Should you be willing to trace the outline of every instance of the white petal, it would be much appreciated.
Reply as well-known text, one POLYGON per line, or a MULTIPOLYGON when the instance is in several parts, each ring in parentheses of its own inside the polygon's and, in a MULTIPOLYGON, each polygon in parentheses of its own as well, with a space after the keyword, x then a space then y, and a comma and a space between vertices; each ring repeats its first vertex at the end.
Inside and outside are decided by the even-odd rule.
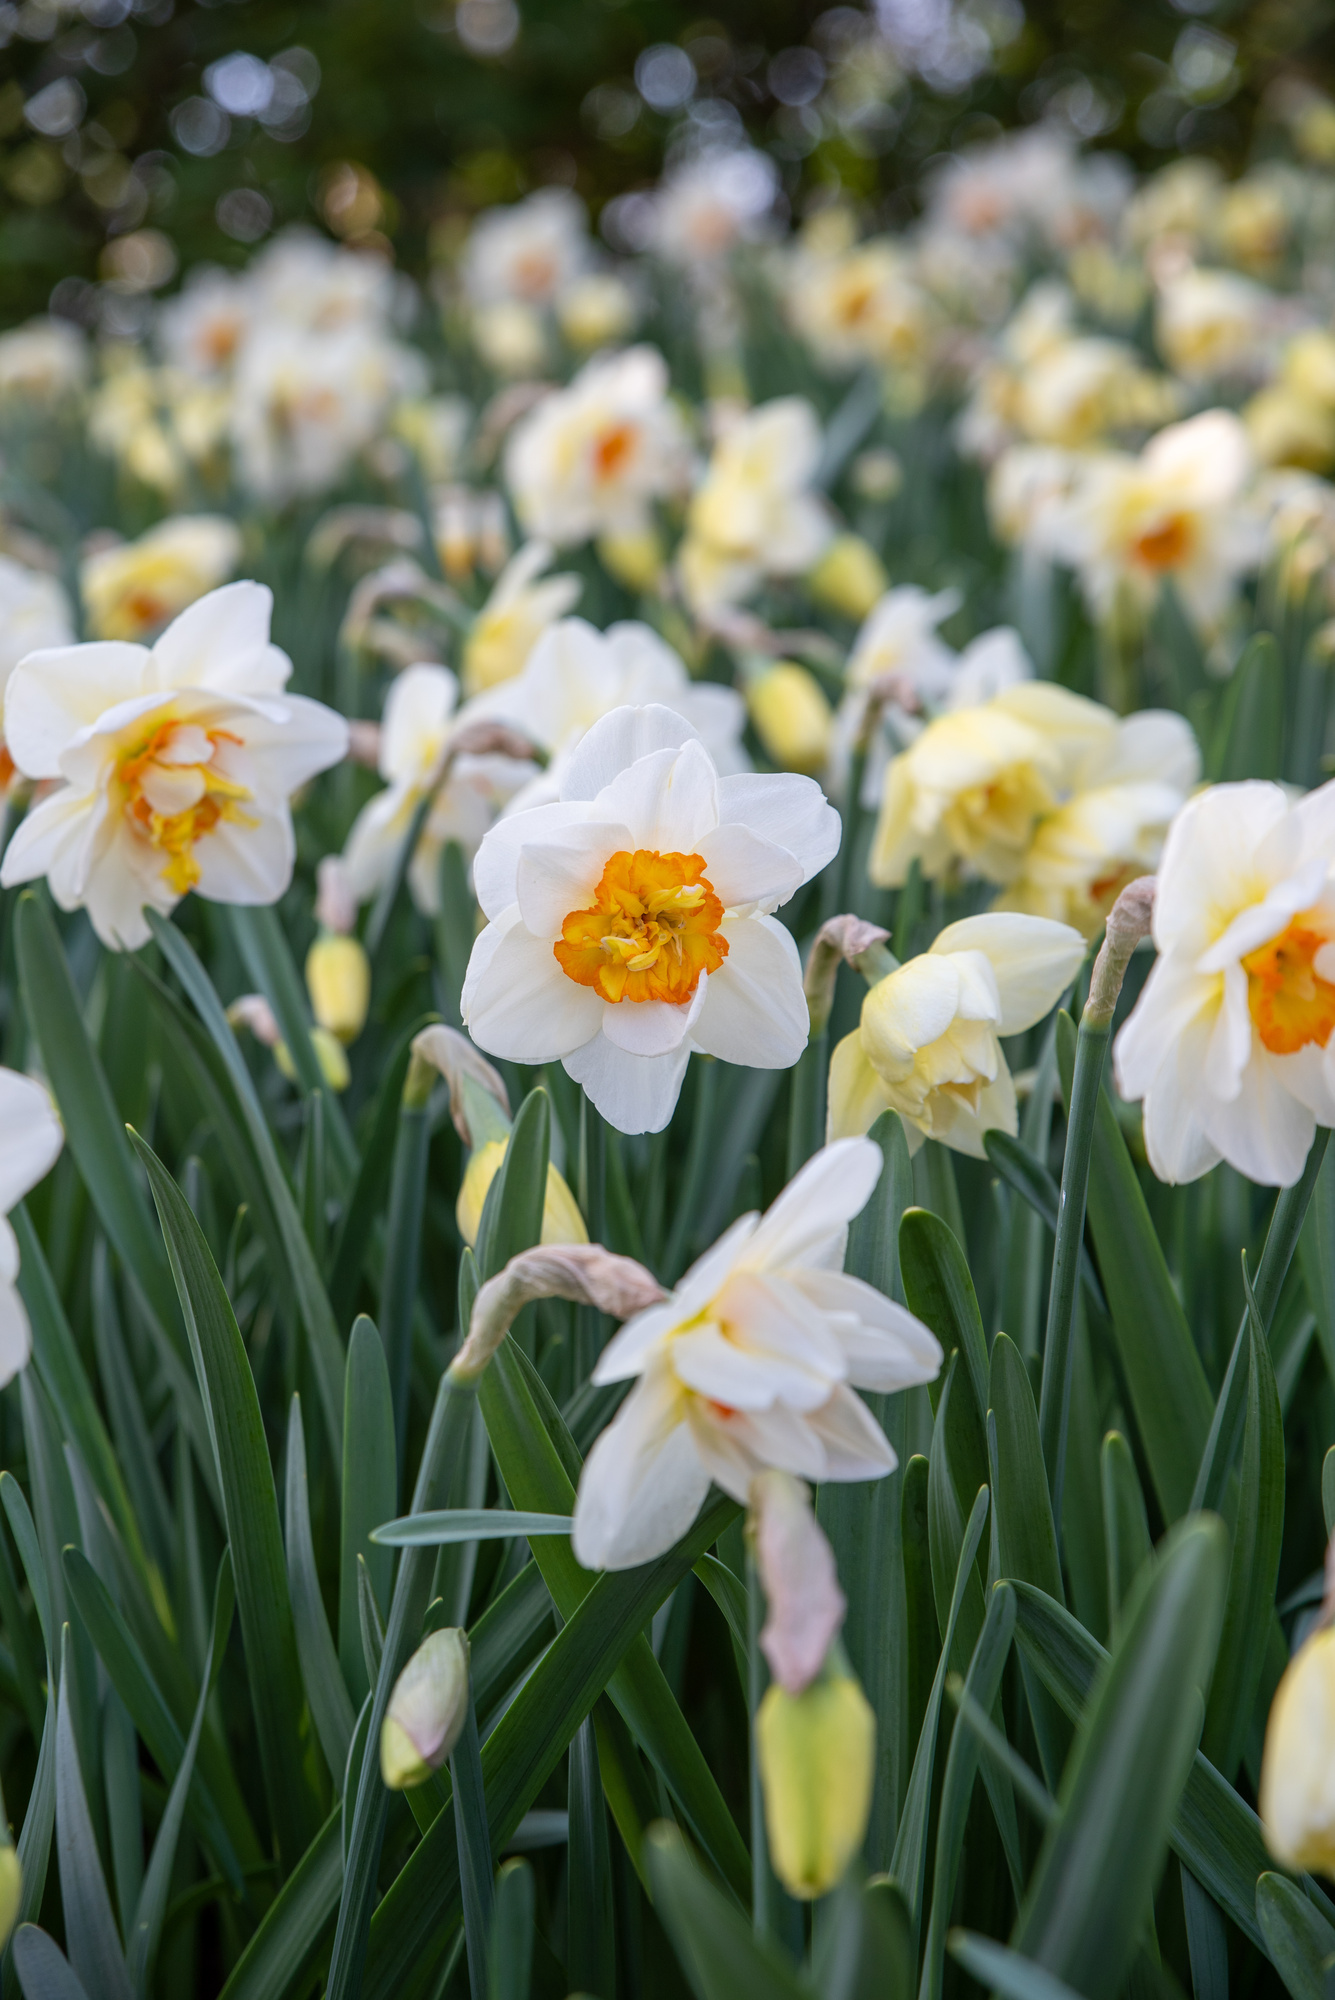
POLYGON ((286 805, 266 809, 257 802, 246 808, 253 824, 221 821, 195 844, 194 856, 200 871, 197 892, 208 900, 234 905, 266 906, 277 902, 290 884, 295 856, 295 842, 291 818, 286 805))
POLYGON ((840 1272, 804 1270, 789 1272, 789 1280, 832 1319, 833 1329, 845 1352, 849 1382, 863 1389, 888 1392, 936 1379, 943 1357, 940 1345, 928 1328, 905 1308, 861 1280, 840 1272))
POLYGON ((747 1247, 739 1267, 757 1270, 796 1270, 802 1268, 839 1268, 842 1264, 849 1222, 864 1208, 878 1182, 884 1158, 877 1144, 862 1137, 844 1138, 822 1148, 803 1167, 770 1207, 747 1247))
POLYGON ((6 1214, 48 1173, 61 1149, 64 1134, 46 1089, 32 1079, 11 1070, 0 1068, 0 1215, 6 1214))
POLYGON ((1020 1033, 1044 1018, 1074 979, 1085 957, 1086 943, 1072 927, 1037 916, 995 911, 947 925, 930 947, 932 955, 976 950, 984 954, 994 971, 1002 1012, 997 1031, 1004 1036, 1020 1033))
POLYGON ((1288 799, 1280 786, 1260 780, 1210 787, 1187 802, 1169 829, 1159 868, 1153 925, 1154 941, 1161 952, 1175 946, 1198 953, 1208 948, 1232 919, 1241 901, 1253 901, 1255 893, 1240 895, 1240 886, 1255 883, 1257 853, 1264 838, 1289 816, 1288 799))
POLYGON ((659 852, 695 852, 704 836, 718 825, 718 775, 704 747, 694 737, 678 750, 663 750, 641 759, 618 775, 597 795, 592 808, 599 818, 623 822, 630 828, 632 847, 659 852))
POLYGON ((653 1057, 634 1056, 616 1047, 600 1032, 562 1059, 566 1072, 582 1086, 597 1110, 618 1130, 629 1135, 660 1130, 667 1125, 675 1108, 691 1051, 690 1039, 684 1040, 674 1053, 653 1057))
MULTIPOLYGON (((493 922, 517 900, 517 878, 519 858, 525 845, 549 843, 570 828, 587 822, 590 817, 587 805, 552 802, 502 818, 486 833, 475 856, 473 869, 475 892, 484 914, 493 922)), ((614 845, 608 845, 608 855, 618 850, 614 845)))
POLYGON ((797 1061, 809 1038, 809 1015, 803 990, 800 959, 789 931, 773 917, 760 915, 725 919, 720 928, 729 948, 725 962, 704 981, 704 1002, 692 1032, 698 1047, 720 1059, 752 1068, 787 1068, 797 1061))
POLYGON ((866 1056, 859 1031, 854 1030, 837 1044, 831 1057, 828 1084, 827 1139, 836 1140, 867 1133, 881 1112, 892 1107, 886 1087, 866 1056))
POLYGON ((835 1390, 827 1403, 807 1419, 822 1445, 825 1456, 824 1479, 846 1481, 881 1477, 895 1469, 896 1456, 880 1426, 854 1390, 842 1386, 835 1390))
POLYGON ((431 776, 445 744, 447 728, 458 699, 458 681, 447 667, 428 662, 418 662, 405 668, 392 683, 383 711, 379 759, 380 774, 391 782, 414 781, 425 783, 431 776))
POLYGON ((620 1328, 598 1356, 590 1379, 598 1386, 632 1377, 642 1372, 653 1353, 664 1344, 685 1318, 677 1298, 672 1297, 637 1314, 620 1328))
POLYGON ((680 1004, 659 1001, 625 1002, 605 1006, 602 1018, 603 1035, 616 1047, 636 1056, 657 1057, 673 1053, 690 1033, 706 999, 707 980, 702 976, 690 1003, 680 1004))
POLYGON ((1177 1048, 1199 1015, 1208 1015, 1202 1027, 1207 1038, 1223 994, 1220 979, 1201 977, 1191 964, 1174 954, 1157 959, 1131 1014, 1118 1034, 1113 1048, 1114 1070, 1119 1095, 1128 1102, 1146 1097, 1161 1067, 1177 1048))
POLYGON ((802 869, 792 852, 754 833, 751 829, 736 822, 717 826, 697 843, 704 860, 706 876, 727 911, 756 909, 771 911, 789 899, 803 881, 802 869))
POLYGON ((15 668, 5 687, 4 716, 6 746, 19 769, 32 778, 54 778, 62 775, 60 758, 80 731, 94 725, 110 707, 144 694, 150 655, 145 647, 119 642, 94 643, 31 653, 15 668))
POLYGON ((273 595, 267 587, 247 580, 229 583, 196 600, 169 625, 153 646, 153 684, 160 688, 199 688, 241 696, 263 696, 281 693, 291 673, 291 663, 286 654, 269 642, 273 595))
POLYGON ((830 862, 839 850, 843 823, 814 780, 791 773, 772 775, 744 773, 723 778, 720 787, 720 824, 740 823, 762 838, 791 851, 802 870, 802 881, 809 880, 830 862))
POLYGON ((1147 1153, 1152 1170, 1161 1181, 1178 1184, 1195 1180, 1217 1163, 1222 1154, 1208 1131, 1209 1094, 1206 1079, 1206 1061, 1213 1014, 1198 1011, 1164 1048, 1150 1085, 1144 1092, 1143 1127, 1147 1153))
POLYGON ((1204 1108, 1202 1120, 1210 1141, 1228 1162, 1249 1179, 1261 1185, 1290 1186, 1300 1178, 1314 1134, 1315 1121, 1311 1110, 1287 1091, 1278 1064, 1258 1045, 1245 1071, 1237 1097, 1226 1103, 1212 1097, 1204 1108))
POLYGON ((648 1379, 632 1392, 614 1420, 595 1443, 581 1471, 572 1532, 572 1548, 584 1568, 626 1569, 661 1556, 689 1530, 706 1496, 710 1479, 698 1456, 689 1427, 682 1421, 681 1398, 666 1381, 648 1379))
POLYGON ((469 967, 466 1024, 475 1043, 490 1054, 531 1064, 565 1058, 592 1040, 600 1041, 601 1003, 592 991, 567 977, 554 957, 550 939, 534 937, 519 920, 495 937, 490 949, 479 957, 480 938, 469 967))
POLYGON ((797 1409, 812 1409, 828 1395, 828 1381, 792 1365, 769 1361, 728 1339, 718 1327, 707 1322, 682 1334, 672 1343, 671 1363, 678 1379, 694 1391, 721 1405, 740 1410, 764 1410, 780 1399, 797 1409))
POLYGON ((611 855, 634 847, 628 828, 599 821, 569 825, 541 841, 528 841, 519 849, 515 875, 515 894, 525 926, 536 936, 559 939, 566 916, 593 906, 596 888, 611 855))
POLYGON ((600 718, 585 734, 567 761, 562 782, 562 799, 591 801, 621 773, 640 758, 665 749, 677 749, 697 736, 686 719, 659 704, 636 707, 621 707, 600 718))
POLYGON ((410 829, 419 794, 408 786, 387 786, 362 807, 348 835, 343 855, 352 893, 358 903, 364 902, 378 890, 391 873, 400 848, 410 829))

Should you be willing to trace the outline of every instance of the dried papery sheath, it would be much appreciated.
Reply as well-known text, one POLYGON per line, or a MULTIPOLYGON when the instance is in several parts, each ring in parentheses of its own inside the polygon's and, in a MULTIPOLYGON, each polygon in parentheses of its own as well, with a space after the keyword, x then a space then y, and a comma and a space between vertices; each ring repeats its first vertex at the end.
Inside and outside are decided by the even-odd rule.
POLYGON ((466 1340, 450 1367, 454 1379, 468 1382, 480 1376, 524 1305, 541 1298, 560 1298, 587 1305, 623 1321, 661 1301, 667 1295, 650 1273, 632 1259, 611 1253, 596 1243, 543 1247, 520 1253, 495 1277, 487 1281, 477 1295, 466 1340))

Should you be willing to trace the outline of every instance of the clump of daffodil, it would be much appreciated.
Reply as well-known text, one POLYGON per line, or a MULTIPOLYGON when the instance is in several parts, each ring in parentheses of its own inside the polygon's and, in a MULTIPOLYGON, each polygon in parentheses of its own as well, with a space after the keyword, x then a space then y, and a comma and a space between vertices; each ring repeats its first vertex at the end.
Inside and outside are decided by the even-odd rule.
POLYGON ((447 1760, 464 1726, 468 1709, 470 1648, 466 1633, 454 1627, 432 1633, 413 1654, 394 1685, 381 1728, 380 1763, 382 1780, 390 1790, 405 1790, 420 1784, 447 1760))

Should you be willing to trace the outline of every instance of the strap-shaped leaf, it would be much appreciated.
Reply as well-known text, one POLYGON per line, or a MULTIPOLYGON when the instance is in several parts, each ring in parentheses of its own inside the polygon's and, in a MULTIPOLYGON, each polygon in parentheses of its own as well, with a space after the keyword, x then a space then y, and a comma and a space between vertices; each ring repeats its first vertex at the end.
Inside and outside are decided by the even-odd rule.
POLYGON ((392 1399, 383 1343, 372 1320, 360 1314, 353 1325, 348 1344, 344 1414, 339 1616, 339 1661, 350 1696, 358 1704, 369 1690, 361 1638, 357 1561, 361 1557, 383 1617, 389 1606, 393 1558, 387 1549, 376 1547, 369 1539, 371 1529, 393 1512, 399 1494, 392 1399))
POLYGON ((26 2000, 89 2000, 88 1992, 53 1939, 31 1923, 23 1923, 16 1932, 13 1942, 13 1960, 26 2000))
POLYGON ((679 1831, 668 1823, 658 1823, 646 1839, 646 1859, 654 1889, 656 1910, 671 1940, 697 2000, 735 2000, 743 1993, 751 2000, 813 2000, 812 1989, 775 1945, 756 1936, 742 1914, 708 1879, 690 1855, 679 1831))
POLYGON ((508 1509, 456 1509, 429 1512, 384 1523, 370 1534, 372 1543, 392 1547, 445 1546, 474 1541, 571 1534, 572 1516, 556 1514, 521 1512, 508 1509))
POLYGON ((988 1350, 974 1288, 960 1242, 940 1216, 924 1208, 908 1208, 901 1221, 899 1236, 899 1260, 906 1300, 911 1310, 935 1333, 947 1355, 955 1347, 961 1354, 980 1423, 988 1405, 988 1350))
POLYGON ((69 1627, 63 1628, 61 1686, 57 1704, 56 1774, 57 1842, 63 1911, 70 1961, 81 1982, 100 2000, 135 2000, 115 1923, 88 1808, 75 1740, 68 1673, 69 1627))
POLYGON ((318 1827, 317 1802, 308 1776, 305 1753, 310 1717, 301 1681, 272 1469, 253 1375, 227 1294, 201 1230, 177 1186, 145 1141, 134 1139, 148 1172, 181 1303, 211 1433, 235 1573, 237 1599, 264 1785, 282 1864, 293 1867, 318 1827))
POLYGON ((1256 1899, 1257 1918, 1267 1951, 1293 2000, 1327 2000, 1327 1965, 1335 1953, 1335 1929, 1295 1884, 1276 1873, 1263 1873, 1257 1882, 1256 1899))
POLYGON ((332 1778, 337 1785, 345 1768, 355 1715, 328 1627, 316 1566, 310 1519, 304 1431, 299 1396, 294 1395, 290 1406, 285 1487, 285 1530, 288 1581, 299 1664, 316 1731, 332 1778))

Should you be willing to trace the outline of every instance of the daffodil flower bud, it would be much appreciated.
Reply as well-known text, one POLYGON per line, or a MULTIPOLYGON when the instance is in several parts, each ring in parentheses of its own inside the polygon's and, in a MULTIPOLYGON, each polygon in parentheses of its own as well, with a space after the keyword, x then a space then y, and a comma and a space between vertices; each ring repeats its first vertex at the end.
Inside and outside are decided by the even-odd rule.
POLYGON ((808 669, 794 662, 780 661, 762 670, 746 689, 747 706, 757 732, 767 752, 781 767, 808 775, 822 769, 828 760, 833 730, 833 711, 818 681, 808 669))
POLYGON ((776 1682, 767 1690, 756 1715, 756 1751, 759 1761, 771 1864, 787 1892, 806 1901, 826 1893, 836 1885, 863 1844, 870 1812, 874 1776, 875 1716, 861 1688, 846 1668, 835 1666, 795 1696, 776 1682))
MULTIPOLYGON (((456 1207, 456 1219, 462 1239, 471 1248, 475 1246, 487 1193, 504 1159, 508 1140, 493 1139, 478 1147, 470 1156, 461 1184, 456 1207)), ((589 1241, 584 1220, 569 1185, 554 1165, 549 1162, 544 1203, 541 1239, 542 1245, 583 1244, 589 1241)))
POLYGON ((604 565, 615 578, 634 591, 647 592, 655 588, 664 570, 664 553, 660 539, 651 526, 623 533, 606 533, 598 538, 597 552, 604 565))
POLYGON ((1335 1874, 1335 1621, 1335 1540, 1333 1536, 1326 1555, 1326 1592, 1321 1624, 1294 1655, 1275 1692, 1266 1729, 1259 1789, 1259 1810, 1267 1846, 1281 1864, 1294 1870, 1335 1874))
POLYGON ((305 970, 307 986, 316 1023, 344 1045, 355 1040, 365 1025, 370 1000, 371 972, 365 949, 356 937, 329 933, 316 938, 307 956, 305 970))
POLYGON ((816 1680, 842 1627, 848 1603, 838 1584, 833 1552, 812 1511, 810 1491, 804 1482, 785 1472, 768 1468, 752 1481, 750 1492, 750 1525, 757 1565, 769 1612, 758 1639, 776 1682, 790 1695, 799 1695, 816 1680))
POLYGON ((431 1634, 414 1653, 394 1684, 381 1728, 380 1763, 383 1783, 391 1790, 404 1790, 420 1784, 447 1760, 463 1728, 469 1697, 469 1641, 463 1629, 449 1628, 431 1634))
POLYGON ((16 1848, 7 1841, 0 1849, 0 1948, 7 1942, 19 1915, 22 1895, 22 1868, 16 1848))
POLYGON ((808 586, 818 600, 853 619, 864 619, 889 587, 889 578, 874 550, 862 537, 849 533, 834 538, 808 577, 808 586))

